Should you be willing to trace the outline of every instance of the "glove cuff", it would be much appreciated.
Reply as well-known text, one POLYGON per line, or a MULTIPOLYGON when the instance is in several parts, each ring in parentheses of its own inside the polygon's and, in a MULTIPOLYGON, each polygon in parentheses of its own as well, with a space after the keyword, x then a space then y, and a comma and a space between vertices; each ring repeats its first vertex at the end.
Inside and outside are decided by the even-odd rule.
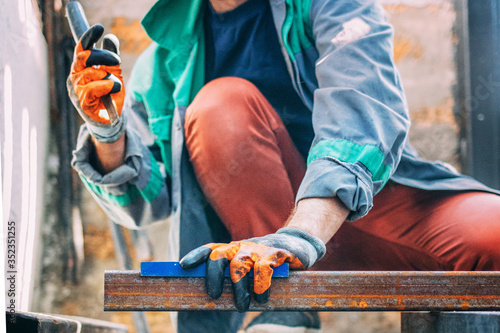
POLYGON ((300 238, 308 242, 316 251, 317 256, 315 260, 311 261, 311 265, 316 261, 322 259, 326 252, 326 246, 321 239, 308 233, 307 232, 297 228, 285 227, 278 230, 275 234, 284 234, 300 238))
POLYGON ((94 125, 95 121, 91 122, 87 120, 87 128, 92 136, 99 142, 107 143, 111 143, 115 142, 122 136, 125 131, 126 125, 126 119, 125 112, 122 112, 121 116, 118 118, 119 120, 117 124, 113 126, 108 125, 104 126, 98 126, 94 125))

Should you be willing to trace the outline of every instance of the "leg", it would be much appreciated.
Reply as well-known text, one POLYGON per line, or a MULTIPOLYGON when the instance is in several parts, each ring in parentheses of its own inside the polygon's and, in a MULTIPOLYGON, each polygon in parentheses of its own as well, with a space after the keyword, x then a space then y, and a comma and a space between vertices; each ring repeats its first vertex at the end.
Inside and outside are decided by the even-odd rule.
POLYGON ((315 266, 316 269, 325 270, 460 270, 466 271, 477 270, 500 270, 500 248, 497 243, 500 238, 500 196, 479 192, 459 193, 425 191, 407 187, 390 182, 375 198, 373 210, 364 218, 353 223, 345 223, 328 246, 327 256, 315 266))
POLYGON ((203 191, 235 240, 264 235, 275 231, 283 225, 294 207, 295 194, 305 172, 305 162, 290 138, 281 120, 268 102, 254 85, 243 79, 228 77, 215 80, 207 84, 198 94, 187 110, 185 128, 186 143, 195 172, 203 191))
MULTIPOLYGON (((256 87, 247 81, 236 78, 222 78, 210 82, 200 91, 187 111, 185 129, 186 143, 195 172, 204 193, 230 232, 233 239, 237 240, 272 233, 283 226, 294 206, 295 195, 306 170, 305 162, 290 138, 280 118, 256 87)), ((319 327, 319 320, 316 315, 302 313, 270 312, 257 317, 250 325, 252 331, 267 332, 262 328, 272 324, 273 333, 279 325, 284 325, 284 331, 290 332, 290 318, 294 319, 294 329, 319 327)))

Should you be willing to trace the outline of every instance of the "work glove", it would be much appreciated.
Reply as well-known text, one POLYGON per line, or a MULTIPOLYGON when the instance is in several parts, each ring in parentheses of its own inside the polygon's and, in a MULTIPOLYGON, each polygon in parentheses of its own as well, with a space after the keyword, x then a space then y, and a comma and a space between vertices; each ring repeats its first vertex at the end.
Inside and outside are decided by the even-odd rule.
POLYGON ((125 119, 121 115, 125 94, 121 73, 119 51, 119 42, 115 35, 109 34, 103 38, 103 49, 94 48, 94 44, 98 41, 104 32, 104 28, 100 25, 94 25, 82 35, 76 47, 70 74, 67 81, 68 92, 73 104, 87 124, 87 128, 92 136, 99 141, 109 143, 114 142, 120 138, 125 130, 125 119), (112 123, 101 98, 109 93, 118 115, 117 119, 112 123))
POLYGON ((193 250, 181 259, 180 264, 182 268, 187 269, 193 268, 206 261, 206 291, 211 298, 216 299, 220 297, 223 290, 225 269, 230 263, 230 273, 233 289, 233 295, 236 307, 241 313, 249 309, 251 293, 249 271, 254 268, 254 299, 260 303, 266 303, 269 298, 273 267, 279 266, 285 262, 289 263, 290 270, 306 270, 325 255, 326 249, 325 244, 318 238, 299 229, 286 227, 279 230, 276 233, 240 241, 235 241, 228 244, 221 244, 213 243, 202 246, 193 250))

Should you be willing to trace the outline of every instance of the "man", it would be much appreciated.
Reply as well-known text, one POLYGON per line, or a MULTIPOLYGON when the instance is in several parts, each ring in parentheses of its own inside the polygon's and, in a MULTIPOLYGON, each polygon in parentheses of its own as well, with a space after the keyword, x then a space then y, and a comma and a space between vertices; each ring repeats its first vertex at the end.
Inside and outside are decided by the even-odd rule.
MULTIPOLYGON (((372 0, 347 1, 333 0, 159 0, 142 21, 154 44, 139 57, 125 95, 123 89, 105 78, 108 72, 120 78, 119 59, 108 52, 89 50, 103 32, 95 27, 85 34, 77 48, 68 86, 74 103, 87 123, 81 132, 73 164, 92 193, 113 220, 133 229, 171 215, 170 255, 187 269, 207 261, 207 293, 215 299, 222 293, 222 268, 231 262, 235 304, 240 311, 247 310, 252 296, 261 303, 268 300, 272 267, 286 260, 295 269, 362 270, 500 270, 500 252, 496 245, 500 235, 500 197, 494 191, 442 163, 422 160, 408 143, 409 112, 392 56, 392 31, 379 4, 372 0), (98 97, 110 93, 121 115, 119 123, 111 127, 98 97), (256 267, 255 291, 248 290, 248 269, 256 267)), ((179 313, 179 332, 235 332, 241 324, 241 314, 213 313, 179 313)), ((279 313, 265 313, 250 324, 249 331, 267 323, 283 323, 279 313)), ((292 315, 298 322, 286 322, 290 326, 318 327, 317 317, 292 315)))

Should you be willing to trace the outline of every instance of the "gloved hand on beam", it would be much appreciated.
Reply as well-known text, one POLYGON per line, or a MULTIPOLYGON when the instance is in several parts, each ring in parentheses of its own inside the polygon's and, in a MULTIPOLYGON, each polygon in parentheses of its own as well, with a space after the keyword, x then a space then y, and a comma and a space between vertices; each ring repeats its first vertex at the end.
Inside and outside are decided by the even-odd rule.
POLYGON ((326 249, 325 244, 318 238, 296 228, 282 228, 274 234, 249 239, 242 241, 235 241, 228 244, 219 244, 213 243, 202 246, 191 251, 179 263, 185 269, 190 269, 206 261, 206 289, 209 296, 216 299, 222 295, 224 280, 224 272, 228 263, 230 267, 231 277, 233 288, 233 294, 236 308, 241 312, 248 311, 251 293, 249 271, 254 268, 254 299, 260 303, 266 303, 269 298, 273 268, 278 266, 285 262, 289 263, 290 269, 301 270, 307 269, 324 256, 326 249))

